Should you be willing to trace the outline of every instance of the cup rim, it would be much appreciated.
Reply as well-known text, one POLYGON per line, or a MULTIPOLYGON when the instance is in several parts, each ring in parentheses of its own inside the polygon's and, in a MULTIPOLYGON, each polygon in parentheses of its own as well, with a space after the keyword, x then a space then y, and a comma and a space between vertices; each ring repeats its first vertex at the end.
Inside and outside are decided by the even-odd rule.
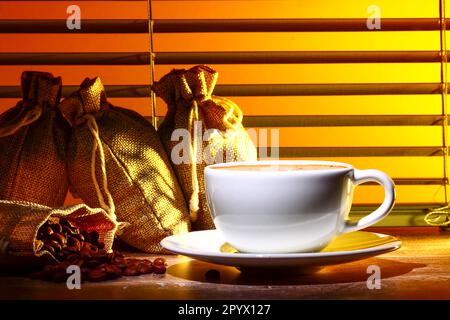
MULTIPOLYGON (((264 174, 273 173, 278 174, 306 174, 317 173, 315 174, 334 172, 343 172, 355 169, 351 164, 340 162, 320 160, 260 160, 258 161, 245 161, 233 162, 221 163, 209 165, 205 167, 205 171, 211 172, 215 168, 227 167, 242 166, 269 165, 281 164, 286 165, 302 165, 315 164, 319 165, 340 166, 345 168, 330 168, 310 170, 300 170, 278 171, 264 171, 264 174)), ((239 171, 233 171, 234 174, 260 174, 263 172, 261 171, 241 170, 239 171)), ((229 170, 214 170, 215 173, 221 172, 224 173, 229 170)))

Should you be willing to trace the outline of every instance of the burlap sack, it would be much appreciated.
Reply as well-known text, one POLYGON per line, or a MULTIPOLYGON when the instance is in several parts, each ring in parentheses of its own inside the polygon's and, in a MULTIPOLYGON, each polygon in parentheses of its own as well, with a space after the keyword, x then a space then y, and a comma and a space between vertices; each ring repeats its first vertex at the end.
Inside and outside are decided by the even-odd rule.
POLYGON ((66 217, 82 229, 89 232, 95 230, 99 233, 99 241, 104 242, 106 251, 111 251, 115 233, 117 228, 117 223, 112 219, 108 215, 103 209, 98 208, 94 209, 82 204, 72 206, 57 208, 52 208, 28 202, 10 201, 0 200, 0 269, 6 269, 11 270, 12 268, 27 269, 37 266, 57 262, 56 258, 49 252, 42 249, 43 243, 36 239, 39 228, 48 220, 60 217, 66 217))
POLYGON ((117 220, 128 224, 119 237, 130 245, 147 252, 161 252, 160 242, 164 237, 189 230, 190 226, 184 198, 164 149, 154 128, 146 119, 133 111, 113 106, 107 102, 104 88, 99 78, 85 80, 79 90, 61 103, 60 109, 73 128, 68 148, 68 169, 71 188, 89 206, 103 208, 112 215, 117 214, 117 220))
POLYGON ((21 77, 23 98, 17 105, 4 113, 0 117, 0 199, 28 201, 55 207, 63 205, 68 186, 68 180, 65 167, 65 149, 69 127, 57 108, 61 93, 61 78, 55 78, 50 73, 38 72, 24 72, 21 77))
POLYGON ((165 118, 158 131, 171 159, 186 198, 189 199, 189 203, 192 226, 194 230, 210 229, 214 227, 207 204, 204 187, 204 167, 208 164, 220 162, 241 161, 254 161, 257 157, 256 149, 253 143, 242 124, 242 113, 238 106, 230 100, 212 95, 218 76, 217 72, 206 66, 197 66, 187 70, 174 70, 162 78, 152 86, 152 90, 168 104, 168 111, 165 118), (180 143, 178 136, 172 140, 172 135, 176 129, 187 129, 190 135, 189 156, 180 161, 174 159, 179 157, 180 143), (210 136, 204 134, 212 129, 216 129, 210 136))

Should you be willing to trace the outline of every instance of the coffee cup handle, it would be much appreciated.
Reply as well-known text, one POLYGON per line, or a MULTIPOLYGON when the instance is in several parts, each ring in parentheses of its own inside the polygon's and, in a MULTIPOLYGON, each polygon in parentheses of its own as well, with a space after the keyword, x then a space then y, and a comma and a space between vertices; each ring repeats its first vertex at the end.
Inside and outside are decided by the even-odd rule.
POLYGON ((352 180, 355 186, 367 182, 376 182, 383 186, 385 197, 383 203, 374 211, 356 222, 346 222, 342 231, 342 233, 346 233, 359 230, 375 224, 389 214, 394 205, 396 196, 394 183, 388 175, 381 171, 372 169, 368 170, 362 170, 354 169, 352 180))

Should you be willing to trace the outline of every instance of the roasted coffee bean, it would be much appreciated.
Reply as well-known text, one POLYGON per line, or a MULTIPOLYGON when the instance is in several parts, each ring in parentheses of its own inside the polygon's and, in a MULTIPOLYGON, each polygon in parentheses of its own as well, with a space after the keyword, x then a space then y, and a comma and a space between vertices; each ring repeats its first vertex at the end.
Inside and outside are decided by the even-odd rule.
POLYGON ((74 230, 66 226, 63 226, 62 229, 62 234, 67 235, 65 236, 70 236, 74 234, 75 232, 74 230))
POLYGON ((83 258, 88 258, 86 259, 92 258, 90 250, 87 248, 82 248, 80 251, 80 256, 83 258))
POLYGON ((80 233, 75 233, 74 232, 73 237, 77 239, 81 242, 84 242, 85 240, 84 236, 80 233))
POLYGON ((166 266, 166 260, 163 258, 156 258, 153 262, 154 265, 162 266, 166 266))
POLYGON ((72 239, 75 239, 74 244, 73 246, 79 251, 81 250, 82 246, 82 242, 75 238, 72 239))
POLYGON ((42 233, 44 236, 45 237, 51 236, 54 232, 52 228, 49 226, 45 226, 42 231, 42 233))
POLYGON ((61 245, 57 242, 53 240, 46 240, 44 244, 53 248, 54 252, 60 252, 62 249, 61 245))
POLYGON ((62 218, 61 220, 60 218, 60 224, 63 226, 68 227, 73 229, 77 229, 76 225, 71 222, 70 220, 62 218))
POLYGON ((142 263, 152 266, 153 264, 151 260, 147 259, 143 259, 139 262, 142 263))
POLYGON ((127 267, 124 271, 123 269, 123 275, 128 276, 138 276, 139 274, 139 272, 137 266, 131 266, 127 267))
POLYGON ((114 257, 113 263, 118 267, 121 269, 125 269, 127 268, 127 264, 125 259, 124 258, 116 257, 115 259, 114 257))
POLYGON ((90 237, 89 232, 88 232, 84 230, 81 232, 81 234, 84 238, 84 241, 88 242, 92 242, 91 241, 90 237))
POLYGON ((164 274, 166 271, 166 266, 156 265, 154 263, 153 268, 153 272, 156 274, 164 274))
POLYGON ((62 231, 62 226, 58 223, 53 223, 55 224, 51 224, 49 225, 54 232, 57 233, 61 233, 62 231))
POLYGON ((67 245, 70 246, 77 248, 78 252, 80 250, 82 246, 80 241, 76 238, 72 236, 68 236, 67 239, 67 245))
POLYGON ((166 272, 166 262, 164 258, 156 258, 153 262, 148 259, 125 258, 119 251, 106 252, 104 243, 99 241, 99 233, 95 231, 80 230, 75 224, 68 220, 62 218, 51 222, 47 222, 38 230, 38 239, 36 243, 38 250, 47 250, 59 261, 59 265, 47 265, 41 271, 30 274, 31 278, 57 282, 64 282, 68 276, 66 270, 69 265, 78 265, 81 269, 83 281, 101 281, 118 278, 122 275, 127 276, 137 276, 141 274, 157 273, 160 274, 166 272))
POLYGON ((86 242, 84 242, 82 248, 82 250, 88 250, 91 255, 98 253, 99 249, 94 245, 90 243, 86 242))
POLYGON ((72 247, 76 248, 79 252, 83 246, 82 242, 75 238, 71 238, 74 239, 72 247))
POLYGON ((94 230, 89 233, 90 241, 91 243, 96 244, 98 243, 99 238, 99 234, 98 232, 94 230))
POLYGON ((89 248, 89 249, 91 253, 91 255, 95 255, 99 253, 99 249, 95 246, 94 245, 90 245, 89 248))
POLYGON ((97 268, 100 268, 104 270, 107 270, 105 269, 108 264, 109 263, 103 263, 97 268))
POLYGON ((114 256, 113 261, 113 262, 118 263, 126 263, 126 259, 122 257, 118 257, 114 256))
POLYGON ((139 264, 137 269, 140 274, 147 274, 152 273, 153 269, 153 266, 145 263, 140 263, 142 264, 139 264))
POLYGON ((59 243, 61 245, 65 245, 66 243, 66 237, 61 234, 62 233, 55 233, 57 232, 53 233, 50 237, 50 239, 55 241, 59 243))
POLYGON ((73 254, 70 254, 66 256, 66 260, 73 263, 74 262, 75 262, 79 259, 79 255, 75 253, 71 253, 73 254))
POLYGON ((103 269, 97 269, 90 271, 88 274, 88 280, 92 282, 104 281, 108 279, 108 275, 106 271, 103 269))
POLYGON ((136 258, 126 258, 126 263, 130 265, 133 264, 139 264, 141 260, 136 258))
POLYGON ((59 244, 58 242, 50 239, 44 239, 43 242, 44 240, 44 244, 52 246, 58 246, 59 244))
POLYGON ((91 253, 92 258, 102 262, 103 263, 109 263, 113 261, 113 254, 104 252, 104 251, 101 250, 96 253, 91 253))
POLYGON ((50 246, 51 245, 44 244, 43 248, 42 246, 42 250, 43 250, 47 251, 53 255, 54 253, 55 255, 55 251, 54 247, 50 246))
POLYGON ((220 280, 221 275, 219 271, 215 269, 209 269, 205 274, 205 279, 209 281, 213 281, 215 282, 220 280))
POLYGON ((122 274, 122 270, 118 267, 117 266, 112 264, 109 264, 105 266, 105 270, 110 278, 117 278, 121 276, 122 274))
POLYGON ((66 253, 67 251, 67 255, 72 254, 70 253, 75 253, 79 252, 79 249, 75 247, 71 246, 68 246, 64 248, 63 251, 64 252, 66 253))
POLYGON ((86 261, 83 265, 83 266, 88 268, 90 269, 94 269, 98 267, 103 264, 101 261, 95 260, 88 260, 90 261, 86 261))

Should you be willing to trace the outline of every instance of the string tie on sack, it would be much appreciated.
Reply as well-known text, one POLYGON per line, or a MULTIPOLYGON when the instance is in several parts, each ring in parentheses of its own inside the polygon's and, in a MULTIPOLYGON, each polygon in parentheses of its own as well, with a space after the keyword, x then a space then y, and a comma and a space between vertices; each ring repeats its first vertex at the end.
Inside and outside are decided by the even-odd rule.
POLYGON ((14 134, 22 128, 34 122, 40 118, 42 114, 42 106, 38 105, 28 106, 27 103, 23 103, 22 106, 27 108, 23 116, 19 121, 12 121, 12 123, 1 128, 0 129, 0 137, 4 137, 9 136, 14 134))
POLYGON ((118 222, 115 210, 115 205, 110 191, 109 190, 106 169, 106 164, 104 148, 100 138, 98 125, 94 116, 90 114, 85 115, 86 122, 94 140, 92 145, 91 164, 91 176, 98 200, 101 208, 105 210, 111 218, 118 223, 118 230, 117 234, 120 235, 129 224, 125 222, 118 222), (97 180, 96 169, 97 150, 99 156, 103 193, 97 180))

